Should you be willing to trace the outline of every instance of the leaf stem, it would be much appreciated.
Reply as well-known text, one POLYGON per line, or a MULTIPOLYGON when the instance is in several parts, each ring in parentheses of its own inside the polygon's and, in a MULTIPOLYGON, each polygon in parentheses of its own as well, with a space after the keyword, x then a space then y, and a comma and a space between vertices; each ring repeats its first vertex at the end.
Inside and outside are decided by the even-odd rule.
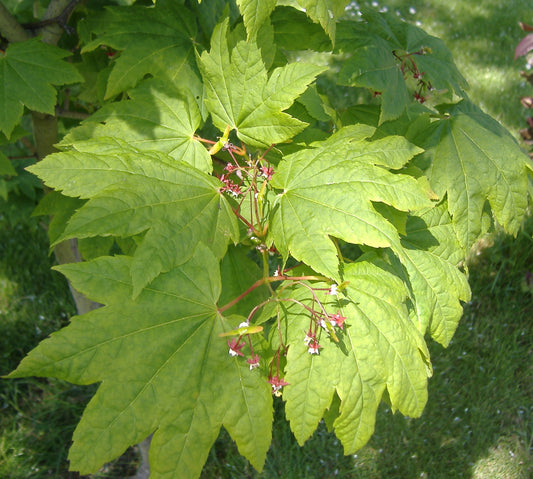
POLYGON ((321 276, 310 275, 304 276, 294 277, 282 275, 272 276, 264 277, 258 280, 251 286, 245 291, 228 303, 218 309, 218 312, 221 313, 227 310, 236 304, 255 289, 264 284, 269 284, 273 282, 282 281, 329 281, 329 278, 321 276))
MULTIPOLYGON (((263 277, 268 279, 269 275, 269 268, 268 253, 266 249, 263 249, 261 252, 263 264, 263 277)), ((266 283, 270 291, 271 295, 275 296, 275 293, 270 283, 271 282, 266 283)))

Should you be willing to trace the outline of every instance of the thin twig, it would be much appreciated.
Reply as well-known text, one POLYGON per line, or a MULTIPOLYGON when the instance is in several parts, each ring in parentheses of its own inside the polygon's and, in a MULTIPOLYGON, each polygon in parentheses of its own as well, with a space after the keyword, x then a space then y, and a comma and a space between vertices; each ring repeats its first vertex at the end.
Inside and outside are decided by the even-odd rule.
POLYGON ((67 25, 67 22, 70 15, 75 7, 81 0, 71 0, 71 2, 57 15, 51 18, 45 19, 35 22, 26 23, 21 25, 26 29, 31 30, 37 30, 46 26, 54 24, 57 24, 70 33, 70 30, 67 25))
POLYGON ((55 111, 55 115, 58 117, 68 118, 75 119, 83 120, 87 119, 90 115, 90 114, 82 112, 74 111, 69 110, 60 108, 61 107, 56 107, 55 111))

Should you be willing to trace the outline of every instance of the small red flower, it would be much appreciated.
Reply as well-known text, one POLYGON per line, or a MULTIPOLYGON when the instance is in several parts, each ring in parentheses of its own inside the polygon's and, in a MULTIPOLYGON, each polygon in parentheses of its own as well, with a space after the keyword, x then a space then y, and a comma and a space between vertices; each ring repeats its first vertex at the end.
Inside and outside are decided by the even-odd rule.
POLYGON ((323 347, 317 343, 319 342, 315 341, 317 340, 312 340, 308 345, 308 350, 309 354, 314 354, 318 355, 319 353, 319 348, 323 347))
POLYGON ((254 354, 253 353, 251 358, 247 359, 247 363, 249 364, 250 368, 250 370, 252 370, 259 367, 260 358, 258 355, 254 354))
POLYGON ((271 180, 274 173, 274 169, 271 167, 264 167, 264 166, 260 168, 262 174, 267 180, 271 180))
POLYGON ((272 388, 272 393, 277 397, 281 396, 281 390, 283 386, 289 385, 290 384, 286 382, 282 379, 284 378, 279 378, 279 375, 274 376, 269 376, 268 382, 271 384, 272 388))
POLYGON ((304 343, 307 345, 308 345, 313 341, 315 340, 315 335, 310 329, 306 334, 304 339, 304 343))
POLYGON ((229 347, 229 355, 233 357, 237 356, 237 355, 245 357, 241 350, 245 345, 244 341, 243 343, 239 343, 240 337, 238 341, 236 338, 232 338, 231 342, 229 341, 227 342, 229 347))
POLYGON ((225 192, 225 191, 229 192, 232 196, 237 197, 243 194, 243 193, 238 185, 233 182, 228 178, 227 178, 225 174, 223 174, 219 177, 220 181, 224 183, 224 185, 220 190, 221 192, 225 192))
POLYGON ((425 102, 426 100, 424 96, 417 92, 415 92, 414 95, 415 100, 416 100, 421 104, 425 102))
POLYGON ((340 328, 341 329, 343 329, 344 322, 346 319, 346 317, 341 316, 339 311, 337 313, 329 315, 330 322, 332 326, 336 326, 340 328))

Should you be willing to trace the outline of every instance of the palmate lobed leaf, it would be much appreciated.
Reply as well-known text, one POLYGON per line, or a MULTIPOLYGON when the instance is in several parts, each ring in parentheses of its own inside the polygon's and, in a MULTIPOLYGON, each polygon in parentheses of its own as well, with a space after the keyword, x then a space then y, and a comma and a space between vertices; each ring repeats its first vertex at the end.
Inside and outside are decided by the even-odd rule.
POLYGON ((368 126, 345 127, 325 142, 314 144, 315 148, 304 150, 288 156, 280 163, 271 185, 281 191, 276 198, 270 224, 271 228, 271 238, 285 258, 290 254, 322 274, 341 282, 336 247, 328 236, 334 236, 350 243, 367 245, 378 248, 399 246, 399 237, 396 228, 374 208, 372 202, 381 202, 402 211, 416 210, 425 206, 431 206, 430 193, 423 190, 413 177, 393 173, 382 167, 384 163, 392 163, 396 168, 421 151, 404 139, 392 137, 373 142, 365 140, 374 130, 368 126))
POLYGON ((201 85, 195 65, 193 40, 196 34, 196 20, 193 14, 184 6, 173 0, 159 0, 154 7, 137 6, 121 7, 109 7, 100 15, 95 15, 85 20, 81 27, 89 40, 81 52, 89 52, 103 45, 122 52, 114 62, 106 85, 105 100, 133 87, 147 74, 164 78, 172 82, 184 82, 195 95, 201 93, 201 85), (96 35, 95 39, 90 39, 92 35, 96 35))
MULTIPOLYGON (((421 29, 389 14, 383 14, 369 8, 362 8, 364 22, 352 21, 342 22, 339 27, 338 49, 348 55, 342 66, 339 76, 340 83, 345 85, 366 87, 381 94, 382 100, 379 123, 398 118, 410 103, 407 85, 400 67, 402 55, 408 54, 407 67, 413 61, 424 80, 430 83, 432 87, 431 95, 442 95, 444 99, 452 100, 454 94, 464 98, 464 91, 468 86, 466 81, 457 69, 451 53, 442 40, 428 34, 421 29)), ((413 82, 409 68, 405 68, 405 77, 413 82)))
POLYGON ((227 125, 236 130, 239 139, 248 145, 256 147, 267 147, 274 143, 281 143, 288 140, 303 130, 307 125, 284 112, 315 78, 320 73, 326 68, 304 63, 293 63, 276 69, 268 76, 259 47, 252 41, 238 41, 230 53, 228 45, 228 19, 224 21, 216 26, 211 39, 211 51, 202 53, 199 59, 199 65, 207 91, 206 104, 216 127, 224 131, 227 125))
POLYGON ((108 104, 99 110, 80 126, 71 130, 61 142, 61 146, 67 147, 77 142, 102 137, 112 137, 126 141, 132 146, 142 151, 157 151, 165 153, 174 158, 185 162, 207 173, 212 172, 212 160, 206 149, 194 136, 202 121, 199 106, 189 90, 180 91, 172 83, 156 80, 147 80, 129 92, 130 100, 108 104))
POLYGON ((83 82, 83 78, 78 72, 74 66, 64 60, 70 53, 57 47, 43 43, 40 39, 35 38, 22 42, 10 44, 6 50, 0 57, 0 131, 8 137, 20 120, 25 106, 31 110, 54 115, 57 96, 57 92, 53 85, 59 86, 72 83, 83 82))
POLYGON ((239 234, 235 216, 229 203, 219 190, 221 184, 219 180, 203 173, 184 162, 177 162, 163 154, 141 152, 119 140, 101 139, 76 144, 74 150, 53 154, 29 169, 36 174, 48 185, 62 191, 66 195, 90 200, 74 214, 57 242, 74 237, 80 238, 111 235, 121 237, 131 236, 147 232, 134 254, 134 262, 131 268, 135 295, 160 273, 169 271, 186 260, 198 242, 203 242, 221 259, 230 240, 237 241, 239 234))
MULTIPOLYGON (((320 355, 309 354, 307 345, 303 341, 305 332, 309 330, 310 320, 308 312, 296 304, 286 303, 285 314, 290 325, 287 341, 289 346, 285 379, 290 384, 285 387, 286 414, 298 442, 302 445, 312 434, 336 395, 340 400, 339 412, 332 425, 343 445, 346 454, 351 454, 364 445, 373 433, 376 412, 383 393, 387 389, 392 408, 412 417, 420 416, 427 399, 427 384, 429 355, 422 336, 411 322, 405 302, 408 293, 402 280, 391 272, 389 267, 372 255, 368 255, 357 262, 345 267, 345 277, 349 284, 338 298, 323 301, 329 314, 340 312, 346 317, 343 330, 335 330, 340 343, 334 342, 323 329, 318 339, 321 346, 320 355)), ((312 304, 312 298, 307 288, 299 286, 286 293, 288 297, 312 304)))
POLYGON ((423 335, 429 330, 431 337, 444 346, 449 345, 463 312, 462 303, 469 301, 471 296, 467 276, 458 268, 464 258, 452 221, 448 213, 445 202, 435 207, 419 213, 419 217, 408 217, 405 234, 401 239, 402 249, 399 255, 403 265, 407 272, 411 290, 411 298, 415 308, 415 324, 423 335))
POLYGON ((412 142, 427 150, 426 155, 432 160, 426 173, 436 193, 441 197, 447 196, 447 205, 461 245, 467 252, 472 245, 485 231, 483 223, 485 203, 488 202, 496 219, 508 233, 516 234, 520 226, 527 207, 528 180, 527 171, 532 169, 529 158, 520 148, 516 142, 498 123, 469 102, 464 100, 458 104, 448 107, 444 118, 432 123, 426 128, 411 135, 412 142))
POLYGON ((277 0, 235 0, 242 14, 245 26, 247 31, 248 39, 254 38, 255 36, 268 18, 276 6, 277 0))
POLYGON ((216 305, 221 289, 218 261, 205 246, 199 245, 194 254, 180 267, 160 276, 136 298, 132 300, 131 257, 104 257, 91 262, 61 266, 57 268, 68 277, 76 289, 106 306, 73 320, 71 324, 42 343, 25 358, 11 377, 32 375, 57 377, 79 384, 102 383, 87 408, 75 432, 69 457, 72 467, 83 474, 96 471, 101 465, 122 453, 128 446, 138 443, 151 433, 155 433, 151 445, 151 477, 155 479, 197 477, 222 424, 237 442, 239 449, 258 470, 262 467, 271 438, 272 404, 270 387, 258 371, 250 371, 247 364, 229 356, 226 343, 218 334, 236 326, 219 314, 216 305))

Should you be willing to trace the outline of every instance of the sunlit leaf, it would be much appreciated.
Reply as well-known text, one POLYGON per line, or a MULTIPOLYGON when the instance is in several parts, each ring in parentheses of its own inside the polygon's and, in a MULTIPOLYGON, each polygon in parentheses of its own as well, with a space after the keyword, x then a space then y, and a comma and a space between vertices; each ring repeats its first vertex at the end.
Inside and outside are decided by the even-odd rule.
POLYGON ((87 407, 74 435, 69 457, 72 467, 84 474, 94 472, 107 462, 154 432, 151 444, 151 477, 197 477, 221 426, 225 427, 237 442, 239 449, 257 469, 261 469, 270 443, 272 413, 270 387, 257 371, 250 371, 247 364, 229 356, 226 343, 219 335, 233 326, 217 312, 216 304, 221 287, 217 260, 207 248, 199 247, 186 263, 160 276, 136 298, 132 300, 131 257, 102 258, 86 263, 58 267, 72 282, 74 287, 106 307, 74 319, 71 325, 46 340, 25 359, 11 377, 31 375, 57 377, 79 384, 102 383, 87 407))
POLYGON ((143 153, 117 140, 113 141, 103 140, 75 144, 76 149, 51 155, 30 169, 50 185, 68 195, 90 200, 74 214, 58 241, 69 238, 112 235, 120 237, 131 236, 146 232, 143 241, 136 250, 132 267, 133 289, 135 295, 160 273, 169 271, 187 259, 198 242, 208 245, 218 258, 223 256, 229 241, 238 237, 236 219, 227 200, 219 191, 221 183, 216 179, 208 176, 184 162, 177 162, 163 154, 143 153), (83 182, 77 181, 81 174, 84 178, 83 182))
POLYGON ((284 112, 324 68, 304 63, 293 63, 276 69, 268 75, 258 46, 252 41, 240 41, 230 53, 227 42, 228 22, 224 22, 216 27, 211 40, 211 50, 202 54, 200 58, 200 66, 207 89, 206 104, 216 126, 222 131, 229 125, 236 130, 238 138, 245 143, 254 146, 268 146, 286 141, 304 129, 307 125, 284 112))

